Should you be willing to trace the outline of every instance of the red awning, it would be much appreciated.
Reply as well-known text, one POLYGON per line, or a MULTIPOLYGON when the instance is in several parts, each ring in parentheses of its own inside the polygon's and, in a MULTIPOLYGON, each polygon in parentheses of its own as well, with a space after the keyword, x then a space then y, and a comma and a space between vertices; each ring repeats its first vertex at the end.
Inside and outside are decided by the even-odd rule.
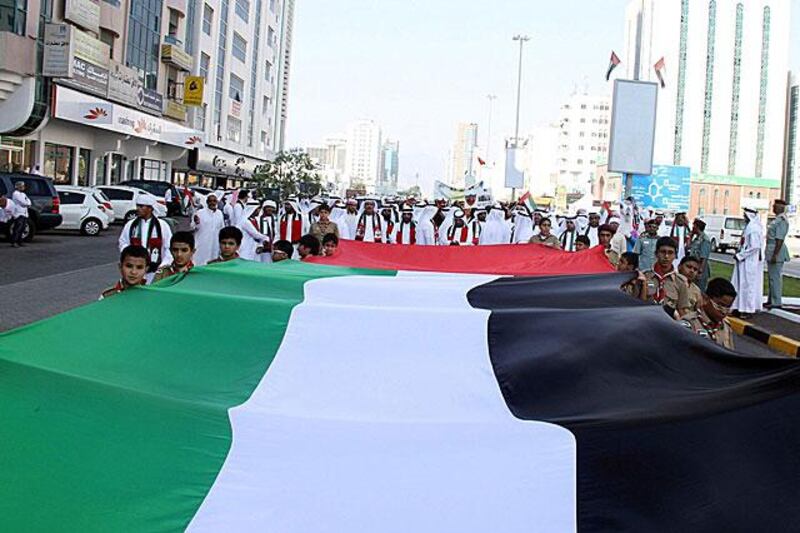
POLYGON ((608 273, 615 271, 600 247, 577 253, 569 253, 535 244, 521 245, 473 246, 419 246, 378 244, 341 240, 336 254, 331 257, 314 257, 307 260, 314 263, 372 269, 486 274, 528 276, 542 276, 608 273))

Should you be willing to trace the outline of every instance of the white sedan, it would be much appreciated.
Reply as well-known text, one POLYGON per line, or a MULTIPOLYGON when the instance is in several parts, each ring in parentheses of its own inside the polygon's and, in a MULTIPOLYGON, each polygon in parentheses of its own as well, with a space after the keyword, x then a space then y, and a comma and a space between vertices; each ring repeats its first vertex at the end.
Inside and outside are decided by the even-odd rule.
MULTIPOLYGON (((109 200, 112 205, 117 221, 124 223, 136 216, 136 208, 138 196, 148 195, 152 195, 146 191, 137 188, 125 186, 104 186, 96 186, 95 189, 103 193, 109 200)), ((167 211, 164 199, 160 198, 154 196, 156 204, 154 210, 155 217, 163 218, 167 216, 167 211)))
POLYGON ((58 185, 56 189, 60 200, 60 213, 62 217, 62 222, 58 229, 63 230, 79 230, 83 235, 94 236, 99 235, 101 231, 108 228, 113 211, 110 207, 97 192, 88 187, 62 186, 58 185))

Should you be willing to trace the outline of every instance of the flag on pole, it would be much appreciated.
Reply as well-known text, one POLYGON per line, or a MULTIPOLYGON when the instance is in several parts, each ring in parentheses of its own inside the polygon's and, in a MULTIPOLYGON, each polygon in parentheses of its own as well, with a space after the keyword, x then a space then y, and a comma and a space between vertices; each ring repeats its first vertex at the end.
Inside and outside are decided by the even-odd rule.
POLYGON ((655 71, 660 83, 661 88, 665 88, 666 86, 664 74, 665 68, 665 59, 663 56, 654 66, 655 71))
POLYGON ((478 155, 477 160, 480 166, 484 166, 486 165, 486 161, 484 160, 479 156, 478 155))
POLYGON ((526 191, 524 195, 520 197, 519 202, 520 205, 524 205, 528 210, 531 214, 537 207, 535 202, 530 192, 526 191))
POLYGON ((606 75, 606 80, 609 81, 612 73, 617 67, 621 62, 621 61, 614 51, 612 51, 609 64, 606 75))

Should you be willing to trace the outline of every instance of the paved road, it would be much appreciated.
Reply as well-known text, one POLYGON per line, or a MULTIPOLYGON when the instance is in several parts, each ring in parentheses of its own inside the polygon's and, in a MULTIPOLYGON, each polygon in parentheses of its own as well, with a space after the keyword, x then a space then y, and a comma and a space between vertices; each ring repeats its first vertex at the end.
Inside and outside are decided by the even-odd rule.
MULTIPOLYGON (((0 292, 4 301, 14 303, 3 307, 0 316, 0 331, 5 331, 31 323, 97 300, 100 293, 118 279, 118 262, 117 239, 122 226, 114 225, 98 237, 83 237, 76 233, 55 231, 36 235, 35 241, 23 248, 13 249, 4 242, 0 242, 0 292)), ((736 338, 737 346, 740 351, 762 357, 775 356, 773 352, 761 344, 746 338, 736 338)), ((186 219, 180 219, 178 228, 182 229, 187 223, 186 219)))
MULTIPOLYGON (((800 278, 800 259, 794 259, 784 265, 784 269, 783 272, 784 276, 796 277, 800 278)), ((733 253, 712 253, 711 258, 718 261, 729 264, 734 264, 733 253)))

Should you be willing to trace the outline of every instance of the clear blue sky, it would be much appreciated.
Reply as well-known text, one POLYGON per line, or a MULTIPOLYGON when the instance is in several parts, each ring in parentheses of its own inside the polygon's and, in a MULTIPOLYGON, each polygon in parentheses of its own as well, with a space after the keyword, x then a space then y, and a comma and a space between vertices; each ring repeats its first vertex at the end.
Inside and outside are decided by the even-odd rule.
MULTIPOLYGON (((499 157, 503 137, 513 134, 516 86, 517 47, 510 39, 516 33, 527 33, 533 38, 526 47, 521 130, 555 119, 562 99, 570 93, 574 85, 588 83, 591 92, 610 91, 603 78, 611 48, 623 55, 624 10, 629 0, 367 0, 297 0, 287 143, 291 147, 318 144, 327 136, 343 132, 348 121, 362 117, 374 118, 384 126, 384 135, 400 140, 400 185, 413 184, 417 173, 421 175, 420 184, 425 188, 444 174, 446 156, 459 121, 479 122, 481 145, 485 142, 488 108, 487 93, 497 94, 492 129, 494 152, 499 157)), ((800 71, 800 0, 792 0, 792 36, 791 69, 800 71)))

